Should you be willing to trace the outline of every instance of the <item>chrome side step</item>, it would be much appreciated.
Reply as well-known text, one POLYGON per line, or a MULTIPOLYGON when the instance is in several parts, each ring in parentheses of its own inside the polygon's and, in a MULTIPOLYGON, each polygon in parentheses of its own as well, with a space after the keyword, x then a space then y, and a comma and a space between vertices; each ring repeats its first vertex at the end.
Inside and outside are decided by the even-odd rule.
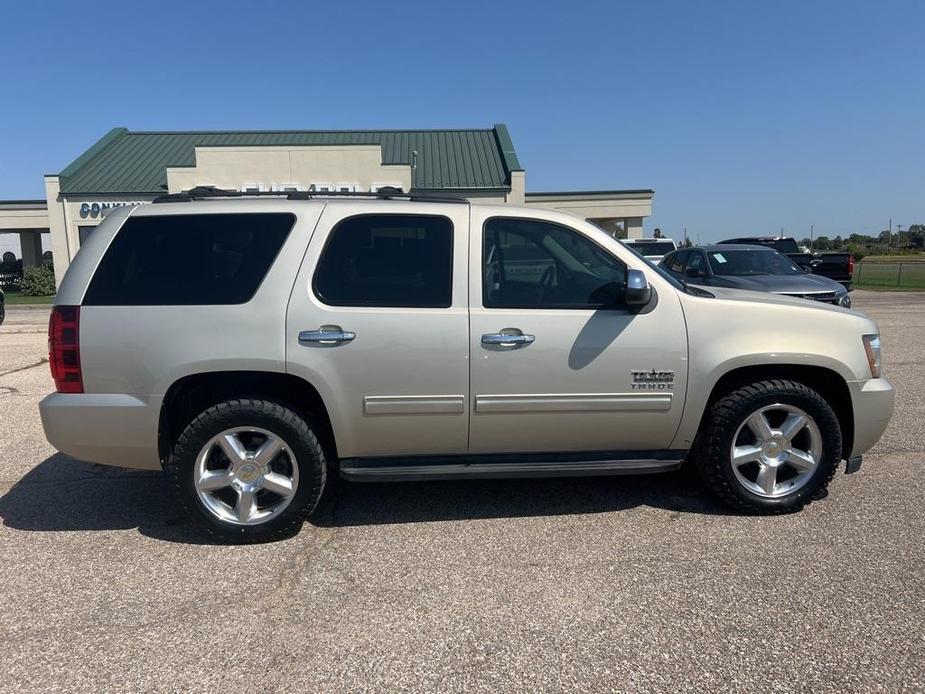
POLYGON ((364 459, 358 458, 341 460, 340 475, 347 480, 359 482, 440 480, 461 478, 478 479, 600 476, 630 474, 648 474, 677 470, 682 464, 686 451, 659 451, 652 457, 589 457, 564 454, 560 456, 540 455, 533 457, 521 455, 511 456, 463 456, 424 458, 418 457, 401 459, 391 458, 364 459))

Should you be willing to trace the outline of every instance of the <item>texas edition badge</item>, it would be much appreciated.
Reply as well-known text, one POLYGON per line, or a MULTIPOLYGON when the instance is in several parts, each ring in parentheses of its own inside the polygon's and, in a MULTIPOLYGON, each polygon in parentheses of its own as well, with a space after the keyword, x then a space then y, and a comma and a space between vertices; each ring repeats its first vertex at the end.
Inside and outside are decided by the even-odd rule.
POLYGON ((637 390, 669 390, 673 389, 675 375, 674 371, 660 371, 653 369, 649 371, 631 371, 632 381, 632 389, 637 390))

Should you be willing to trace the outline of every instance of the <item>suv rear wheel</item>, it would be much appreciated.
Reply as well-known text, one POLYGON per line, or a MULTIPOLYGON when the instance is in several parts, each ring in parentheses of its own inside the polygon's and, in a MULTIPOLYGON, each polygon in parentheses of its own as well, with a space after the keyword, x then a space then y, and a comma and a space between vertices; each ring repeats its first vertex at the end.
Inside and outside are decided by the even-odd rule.
POLYGON ((740 511, 763 514, 785 513, 799 510, 810 501, 823 495, 836 470, 841 457, 841 432, 838 420, 830 405, 815 391, 800 383, 787 380, 768 380, 741 387, 719 399, 711 408, 695 449, 695 462, 707 486, 726 503, 740 511))
POLYGON ((270 401, 243 399, 220 403, 204 411, 187 426, 174 448, 167 466, 183 506, 205 524, 210 533, 221 539, 233 542, 256 542, 280 539, 296 534, 304 520, 317 506, 325 484, 326 464, 322 446, 307 422, 292 410, 270 401))

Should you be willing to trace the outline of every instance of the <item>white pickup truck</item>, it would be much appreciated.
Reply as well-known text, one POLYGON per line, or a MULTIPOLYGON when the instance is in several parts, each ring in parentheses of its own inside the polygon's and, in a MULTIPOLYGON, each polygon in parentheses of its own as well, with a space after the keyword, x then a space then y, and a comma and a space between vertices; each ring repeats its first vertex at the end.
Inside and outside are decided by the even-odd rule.
POLYGON ((624 240, 623 243, 650 261, 657 264, 668 254, 677 249, 677 245, 672 239, 662 238, 641 238, 624 240))

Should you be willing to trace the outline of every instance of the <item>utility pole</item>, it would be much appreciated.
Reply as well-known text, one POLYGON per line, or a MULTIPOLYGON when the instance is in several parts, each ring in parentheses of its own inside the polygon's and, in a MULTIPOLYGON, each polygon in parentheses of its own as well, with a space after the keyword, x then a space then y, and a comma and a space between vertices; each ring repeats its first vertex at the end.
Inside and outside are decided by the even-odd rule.
POLYGON ((889 219, 888 232, 888 248, 892 248, 892 218, 889 219))
POLYGON ((810 250, 812 253, 813 245, 814 229, 814 225, 812 224, 811 223, 810 232, 810 250))
POLYGON ((688 240, 687 227, 684 227, 684 246, 687 247, 688 240))

